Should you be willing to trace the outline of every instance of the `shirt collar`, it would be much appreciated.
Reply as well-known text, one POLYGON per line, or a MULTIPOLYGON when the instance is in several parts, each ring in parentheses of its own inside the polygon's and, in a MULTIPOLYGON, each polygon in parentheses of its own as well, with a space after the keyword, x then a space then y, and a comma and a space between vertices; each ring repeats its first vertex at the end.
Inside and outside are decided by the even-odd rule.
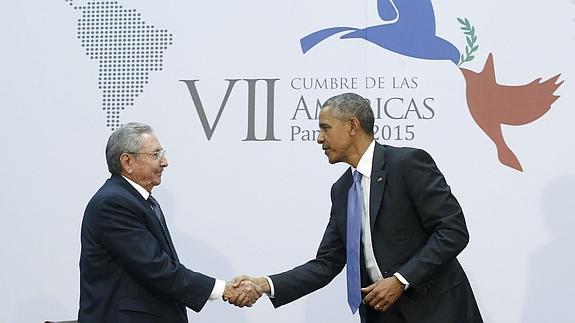
POLYGON ((352 168, 352 172, 357 169, 362 175, 363 177, 370 178, 371 174, 373 159, 375 144, 375 140, 372 140, 370 144, 360 159, 358 163, 357 168, 352 168))
POLYGON ((134 182, 125 176, 122 175, 123 178, 127 180, 127 182, 131 184, 142 196, 145 200, 147 200, 150 194, 149 192, 140 185, 134 182))

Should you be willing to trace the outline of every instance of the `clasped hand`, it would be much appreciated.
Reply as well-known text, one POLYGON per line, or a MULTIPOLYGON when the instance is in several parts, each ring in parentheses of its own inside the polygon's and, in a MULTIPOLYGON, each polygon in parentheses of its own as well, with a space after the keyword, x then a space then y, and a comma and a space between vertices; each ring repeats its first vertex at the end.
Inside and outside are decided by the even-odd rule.
POLYGON ((263 295, 262 289, 258 285, 253 282, 249 280, 245 280, 238 282, 234 281, 226 282, 225 291, 224 289, 223 299, 233 305, 240 307, 250 307, 263 295))

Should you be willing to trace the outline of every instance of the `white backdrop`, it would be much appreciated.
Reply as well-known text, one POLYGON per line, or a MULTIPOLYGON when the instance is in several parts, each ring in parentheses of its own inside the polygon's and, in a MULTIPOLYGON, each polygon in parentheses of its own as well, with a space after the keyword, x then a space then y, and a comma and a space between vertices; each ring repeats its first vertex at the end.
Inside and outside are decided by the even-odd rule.
MULTIPOLYGON (((340 34, 328 38, 304 54, 299 39, 321 29, 338 26, 363 27, 381 24, 375 1, 292 0, 202 1, 46 1, 3 1, 0 5, 2 39, 0 84, 2 149, 0 202, 2 224, 0 228, 0 322, 41 322, 46 319, 75 319, 78 305, 79 230, 85 204, 107 177, 103 146, 115 122, 142 121, 151 124, 168 153, 169 165, 161 184, 154 192, 163 207, 180 258, 188 267, 225 280, 241 273, 264 275, 286 270, 313 257, 329 216, 329 189, 346 165, 330 166, 313 137, 316 102, 349 90, 370 97, 374 107, 394 97, 378 121, 380 143, 424 148, 433 155, 464 209, 472 241, 460 257, 470 279, 486 322, 571 322, 570 307, 575 284, 572 273, 573 220, 575 176, 571 131, 575 116, 573 52, 575 48, 575 1, 433 1, 437 33, 463 52, 467 42, 457 18, 468 18, 474 27, 479 46, 474 59, 461 67, 480 72, 489 52, 494 54, 497 83, 514 86, 560 74, 564 84, 554 93, 561 97, 536 121, 522 126, 503 126, 504 139, 523 165, 523 173, 499 163, 495 146, 474 121, 467 107, 465 81, 457 66, 450 61, 418 59, 392 52, 362 39, 339 39, 340 34), (126 48, 125 53, 152 51, 151 71, 137 70, 135 92, 121 92, 121 82, 114 86, 115 108, 105 111, 107 94, 97 83, 110 81, 107 68, 93 53, 110 51, 114 30, 128 30, 127 26, 159 37, 140 38, 142 49, 126 48), (110 38, 97 47, 86 32, 95 31, 91 15, 119 12, 132 13, 124 28, 106 20, 110 38), (327 80, 330 88, 300 89, 300 80, 327 80), (198 110, 186 85, 194 82, 203 108, 198 110), (230 82, 236 79, 217 125, 212 129, 230 82), (209 128, 202 127, 198 111, 205 112, 209 128), (154 43, 165 42, 165 48, 153 49, 154 43), (134 93, 122 101, 118 93, 134 93), (381 86, 373 86, 372 79, 382 80, 381 86), (250 100, 250 85, 256 92, 250 100), (352 89, 342 88, 341 79, 352 89), (247 111, 254 106, 253 119, 247 111), (338 80, 331 89, 331 78, 338 80)), ((223 303, 208 303, 199 315, 189 310, 191 322, 358 322, 347 309, 343 274, 326 288, 277 310, 264 298, 253 308, 240 310, 223 303)), ((127 63, 110 56, 131 73, 147 62, 127 63)))

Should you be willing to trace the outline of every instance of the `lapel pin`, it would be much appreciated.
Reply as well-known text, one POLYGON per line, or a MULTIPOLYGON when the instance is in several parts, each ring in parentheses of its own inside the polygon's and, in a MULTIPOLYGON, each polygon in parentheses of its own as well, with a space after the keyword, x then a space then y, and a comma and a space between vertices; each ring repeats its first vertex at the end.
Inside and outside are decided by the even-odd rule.
POLYGON ((382 177, 378 177, 377 181, 379 182, 383 181, 383 178, 382 177))

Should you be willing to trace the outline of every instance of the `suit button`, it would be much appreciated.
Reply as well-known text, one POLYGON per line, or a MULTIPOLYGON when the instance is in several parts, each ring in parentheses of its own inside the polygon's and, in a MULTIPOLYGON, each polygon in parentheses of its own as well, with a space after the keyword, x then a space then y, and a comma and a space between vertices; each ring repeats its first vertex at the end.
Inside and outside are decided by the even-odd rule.
POLYGON ((390 272, 388 271, 384 271, 383 276, 385 277, 383 278, 388 277, 390 276, 390 272))

